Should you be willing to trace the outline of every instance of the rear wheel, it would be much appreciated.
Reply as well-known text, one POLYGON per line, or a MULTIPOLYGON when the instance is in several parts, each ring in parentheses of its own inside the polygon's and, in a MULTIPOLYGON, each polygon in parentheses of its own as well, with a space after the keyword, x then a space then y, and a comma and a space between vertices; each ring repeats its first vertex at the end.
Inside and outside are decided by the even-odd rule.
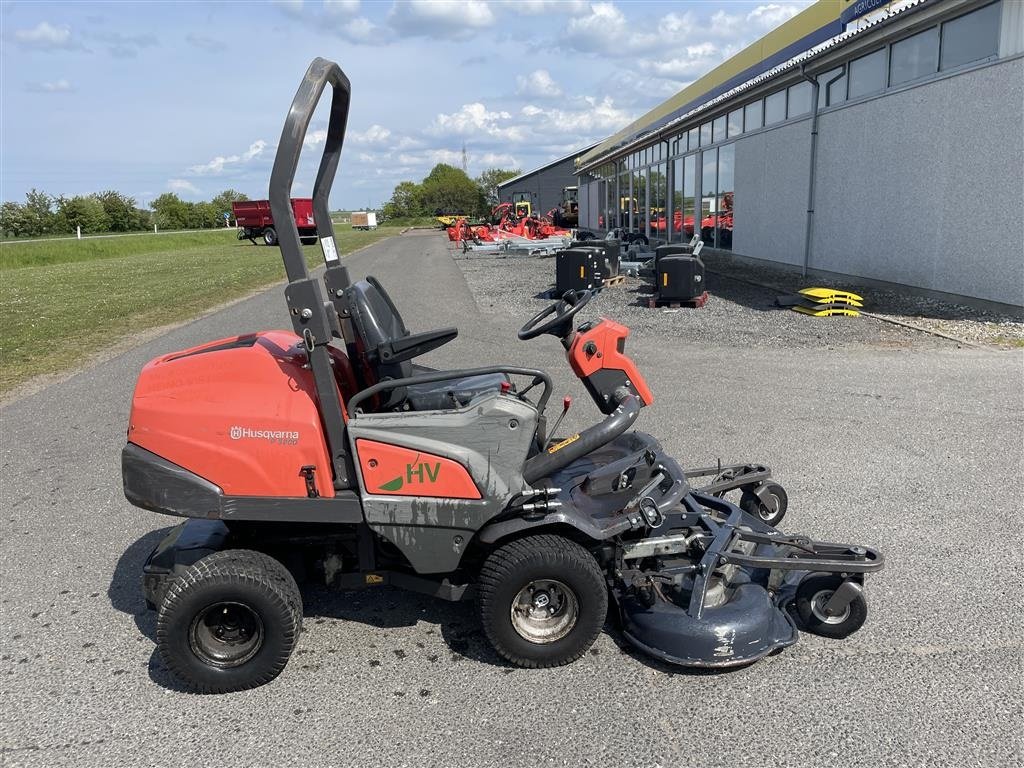
POLYGON ((780 484, 772 482, 765 482, 763 488, 763 497, 750 490, 744 489, 742 493, 739 506, 747 513, 774 527, 779 525, 782 521, 788 508, 788 495, 780 484))
POLYGON ((285 667, 301 630, 302 611, 301 596, 293 577, 280 562, 264 554, 246 550, 226 550, 202 558, 172 582, 160 607, 157 625, 157 646, 164 663, 174 675, 200 693, 218 693, 252 688, 272 681, 285 667))
POLYGON ((842 576, 831 574, 813 574, 803 579, 797 589, 795 606, 803 627, 814 634, 834 639, 844 639, 862 627, 867 617, 867 602, 862 594, 857 595, 846 607, 843 611, 833 616, 826 612, 825 607, 836 591, 845 580, 842 576))
POLYGON ((276 230, 272 227, 266 227, 263 232, 263 238, 266 245, 273 246, 277 244, 278 240, 276 230))
POLYGON ((518 666, 533 668, 560 666, 576 660, 586 652, 601 631, 607 612, 607 588, 601 568, 591 554, 579 544, 556 535, 537 535, 511 542, 494 551, 484 563, 479 580, 479 604, 482 624, 487 637, 500 655, 518 666))

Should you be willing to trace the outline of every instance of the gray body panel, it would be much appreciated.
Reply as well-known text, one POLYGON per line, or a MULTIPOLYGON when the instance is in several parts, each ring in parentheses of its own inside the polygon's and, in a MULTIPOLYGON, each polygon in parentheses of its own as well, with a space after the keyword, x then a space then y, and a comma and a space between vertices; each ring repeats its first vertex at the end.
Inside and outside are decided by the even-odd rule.
MULTIPOLYGON (((522 477, 523 466, 533 444, 538 415, 533 406, 514 397, 489 392, 462 408, 439 411, 370 414, 356 414, 348 423, 352 451, 356 452, 356 439, 367 439, 446 457, 465 466, 483 496, 478 500, 363 494, 363 507, 366 521, 371 528, 399 548, 418 573, 444 573, 456 569, 469 542, 478 530, 503 510, 514 496, 530 489, 522 477)), ((360 487, 367 487, 360 476, 360 487)))

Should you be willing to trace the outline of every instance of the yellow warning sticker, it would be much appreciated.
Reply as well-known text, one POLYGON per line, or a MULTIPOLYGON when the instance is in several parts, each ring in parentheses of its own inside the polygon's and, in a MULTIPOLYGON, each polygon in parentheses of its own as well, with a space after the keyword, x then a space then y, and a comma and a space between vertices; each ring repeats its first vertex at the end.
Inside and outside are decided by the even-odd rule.
POLYGON ((578 433, 563 440, 548 448, 548 453, 552 454, 573 443, 580 438, 580 434, 578 433))
POLYGON ((365 577, 365 583, 369 585, 373 585, 380 584, 384 583, 384 577, 378 574, 368 573, 365 577))

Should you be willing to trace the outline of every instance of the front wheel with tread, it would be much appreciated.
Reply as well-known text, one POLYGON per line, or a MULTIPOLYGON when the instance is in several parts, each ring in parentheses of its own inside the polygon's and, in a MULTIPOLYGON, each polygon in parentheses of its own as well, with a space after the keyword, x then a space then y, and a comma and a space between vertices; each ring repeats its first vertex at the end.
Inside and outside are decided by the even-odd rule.
POLYGON ((284 669, 301 632, 302 610, 301 595, 293 577, 280 562, 265 554, 247 550, 224 550, 203 558, 187 569, 170 584, 159 611, 156 636, 157 648, 165 664, 172 674, 198 693, 218 693, 248 689, 270 682, 284 669))
POLYGON ((277 234, 275 229, 271 227, 266 227, 263 232, 263 238, 266 245, 273 246, 277 244, 278 240, 277 234))
POLYGON ((490 554, 481 570, 479 580, 479 608, 484 631, 496 651, 507 660, 518 666, 530 668, 547 668, 571 663, 585 654, 602 629, 608 610, 607 586, 602 570, 591 553, 575 542, 557 535, 534 535, 505 544, 490 554))

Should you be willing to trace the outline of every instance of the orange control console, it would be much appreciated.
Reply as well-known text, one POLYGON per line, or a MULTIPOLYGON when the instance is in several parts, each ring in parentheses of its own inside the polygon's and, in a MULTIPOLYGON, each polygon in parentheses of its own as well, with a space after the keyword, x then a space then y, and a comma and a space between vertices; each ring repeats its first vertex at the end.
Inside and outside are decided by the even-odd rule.
POLYGON ((645 406, 653 404, 653 395, 632 360, 624 354, 625 341, 631 331, 626 327, 605 318, 595 323, 585 323, 578 328, 567 353, 571 367, 584 384, 602 413, 609 414, 618 406, 612 394, 620 387, 627 387, 645 406))

